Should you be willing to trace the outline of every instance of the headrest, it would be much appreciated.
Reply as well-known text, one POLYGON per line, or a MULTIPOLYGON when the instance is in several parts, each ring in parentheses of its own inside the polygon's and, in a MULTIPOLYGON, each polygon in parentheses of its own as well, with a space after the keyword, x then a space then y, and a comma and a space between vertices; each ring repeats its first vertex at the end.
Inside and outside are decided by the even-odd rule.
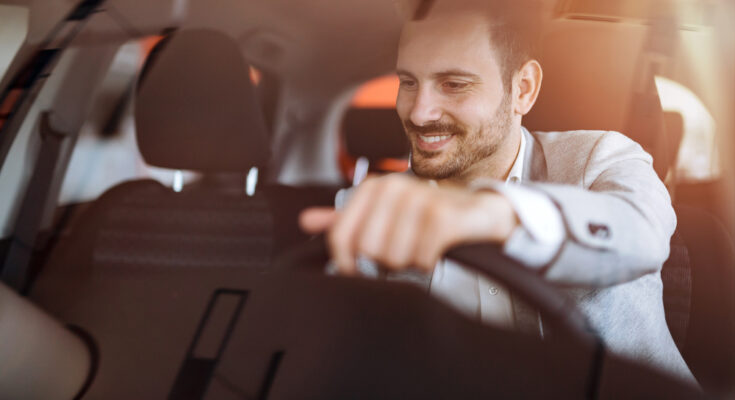
POLYGON ((265 166, 270 156, 267 130, 249 74, 249 69, 235 41, 224 34, 209 30, 187 30, 173 33, 158 44, 147 61, 139 79, 135 104, 136 135, 140 152, 147 163, 164 168, 193 170, 207 172, 244 172, 255 166, 265 166))
POLYGON ((655 91, 653 76, 643 70, 642 56, 646 50, 645 45, 650 33, 647 26, 635 24, 617 23, 598 23, 580 20, 559 20, 554 22, 544 40, 540 61, 544 72, 542 87, 536 105, 523 121, 524 125, 531 130, 550 131, 573 130, 608 130, 619 131, 637 142, 654 157, 654 165, 659 175, 663 178, 669 165, 668 155, 660 144, 664 134, 663 111, 655 91))
POLYGON ((394 108, 350 108, 345 115, 342 126, 347 152, 354 157, 365 157, 372 162, 380 159, 391 158, 406 158, 409 152, 409 144, 406 138, 402 123, 394 108))

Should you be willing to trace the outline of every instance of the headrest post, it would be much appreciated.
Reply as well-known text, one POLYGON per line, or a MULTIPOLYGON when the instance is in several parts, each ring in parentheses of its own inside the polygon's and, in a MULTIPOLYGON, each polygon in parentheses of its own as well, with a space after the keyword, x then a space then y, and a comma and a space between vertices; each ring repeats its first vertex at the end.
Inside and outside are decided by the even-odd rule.
POLYGON ((246 178, 246 194, 251 197, 254 196, 256 190, 258 179, 258 174, 259 172, 257 167, 252 167, 249 171, 246 178))
POLYGON ((172 189, 177 193, 182 191, 183 189, 183 172, 180 170, 175 170, 174 172, 172 185, 172 189))
POLYGON ((358 186, 367 176, 369 169, 370 162, 367 157, 362 156, 357 159, 353 176, 352 186, 358 186))

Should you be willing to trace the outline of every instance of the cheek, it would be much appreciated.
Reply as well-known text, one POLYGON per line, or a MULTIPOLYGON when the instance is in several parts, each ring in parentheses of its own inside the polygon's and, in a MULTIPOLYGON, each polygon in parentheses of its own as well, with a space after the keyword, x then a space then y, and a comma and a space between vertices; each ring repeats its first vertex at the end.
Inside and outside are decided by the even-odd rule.
POLYGON ((406 120, 411 109, 413 101, 411 96, 405 92, 399 91, 396 100, 396 110, 399 116, 402 120, 406 120))
POLYGON ((493 114, 488 109, 487 104, 476 100, 467 98, 466 99, 456 98, 447 103, 447 113, 457 122, 469 128, 477 128, 488 116, 493 114))
POLYGON ((498 110, 502 105, 502 95, 497 93, 490 93, 485 92, 481 93, 476 93, 466 96, 458 96, 452 99, 451 106, 453 116, 459 121, 469 127, 476 129, 484 127, 488 122, 492 122, 498 110))

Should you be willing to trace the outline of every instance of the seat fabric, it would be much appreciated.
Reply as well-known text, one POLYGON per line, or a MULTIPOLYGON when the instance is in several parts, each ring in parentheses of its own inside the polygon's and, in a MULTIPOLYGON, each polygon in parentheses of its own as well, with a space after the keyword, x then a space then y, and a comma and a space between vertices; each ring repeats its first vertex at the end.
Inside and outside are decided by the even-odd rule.
POLYGON ((732 240, 723 224, 709 212, 693 207, 681 206, 677 208, 679 232, 688 250, 691 263, 691 309, 688 329, 682 350, 682 354, 702 387, 711 395, 735 396, 735 305, 735 294, 732 289, 734 279, 735 251, 732 240))

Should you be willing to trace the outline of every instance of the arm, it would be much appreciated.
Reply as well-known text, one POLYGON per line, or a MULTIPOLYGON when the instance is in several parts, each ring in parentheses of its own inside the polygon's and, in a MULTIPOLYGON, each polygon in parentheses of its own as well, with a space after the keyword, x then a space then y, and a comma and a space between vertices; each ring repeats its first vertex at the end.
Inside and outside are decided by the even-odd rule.
POLYGON ((523 226, 509 238, 505 245, 506 253, 533 268, 537 268, 550 280, 563 285, 595 287, 607 286, 631 280, 648 273, 658 271, 668 256, 670 238, 676 226, 676 219, 667 190, 653 169, 651 157, 634 142, 620 134, 611 132, 600 136, 592 150, 584 168, 581 186, 535 183, 521 187, 496 188, 511 200, 523 226), (550 229, 537 222, 542 219, 531 216, 540 207, 523 200, 532 196, 547 198, 546 207, 555 209, 559 216, 551 218, 550 229), (541 259, 529 259, 527 248, 540 247, 541 259), (562 223, 562 235, 554 235, 553 231, 559 229, 553 220, 559 217, 562 223))
POLYGON ((531 268, 536 268, 550 280, 560 284, 593 287, 614 285, 660 269, 668 254, 668 243, 675 226, 675 218, 666 189, 653 171, 651 157, 634 142, 617 133, 602 134, 584 162, 581 186, 536 183, 519 187, 505 187, 496 181, 481 182, 476 188, 487 188, 493 191, 470 191, 458 188, 436 188, 416 179, 398 175, 369 179, 358 188, 344 210, 309 210, 301 215, 301 227, 312 233, 327 231, 332 254, 339 270, 348 274, 356 273, 354 261, 357 254, 365 255, 387 267, 399 270, 411 266, 430 271, 444 252, 459 243, 484 241, 503 244, 506 252, 531 268))

